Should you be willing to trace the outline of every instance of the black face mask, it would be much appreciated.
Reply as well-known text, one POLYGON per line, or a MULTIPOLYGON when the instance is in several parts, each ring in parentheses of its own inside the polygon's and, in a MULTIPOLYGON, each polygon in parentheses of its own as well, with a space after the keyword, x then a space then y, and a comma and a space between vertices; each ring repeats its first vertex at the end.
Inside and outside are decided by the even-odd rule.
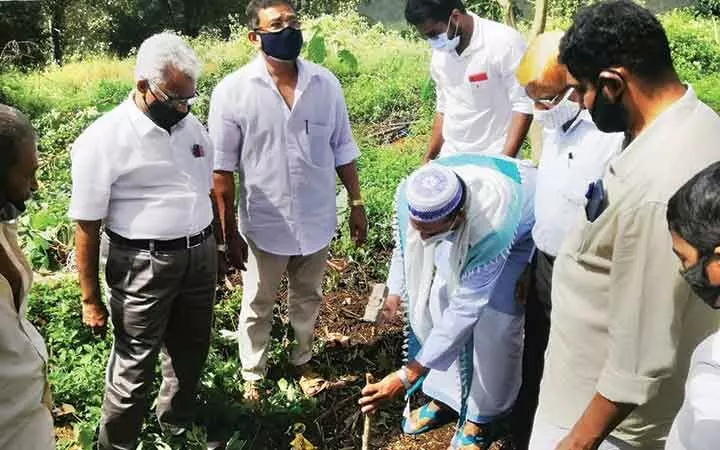
POLYGON ((185 118, 190 113, 190 106, 188 105, 187 111, 183 112, 179 111, 173 107, 156 99, 156 101, 148 105, 146 101, 148 117, 159 126, 169 132, 171 128, 185 118))
POLYGON ((590 111, 593 121, 599 130, 606 133, 623 132, 627 131, 629 127, 629 123, 628 112, 618 97, 617 103, 611 103, 609 99, 604 94, 603 90, 604 84, 600 78, 597 83, 598 88, 594 103, 590 111))
POLYGON ((300 54, 303 43, 302 31, 287 26, 286 28, 278 32, 258 33, 260 37, 262 51, 268 56, 277 60, 284 61, 293 61, 297 59, 300 54))
POLYGON ((692 289, 695 294, 713 309, 720 309, 720 286, 712 286, 709 281, 706 275, 706 269, 710 259, 709 257, 701 257, 695 265, 681 272, 682 276, 692 289))

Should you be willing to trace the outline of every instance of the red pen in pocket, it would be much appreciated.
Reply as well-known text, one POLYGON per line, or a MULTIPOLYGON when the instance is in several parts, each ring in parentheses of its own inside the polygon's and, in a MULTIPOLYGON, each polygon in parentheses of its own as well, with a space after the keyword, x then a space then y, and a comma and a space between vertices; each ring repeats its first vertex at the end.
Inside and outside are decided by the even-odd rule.
POLYGON ((473 74, 469 76, 469 80, 471 83, 475 83, 484 81, 488 80, 488 76, 486 72, 478 72, 480 73, 473 74))

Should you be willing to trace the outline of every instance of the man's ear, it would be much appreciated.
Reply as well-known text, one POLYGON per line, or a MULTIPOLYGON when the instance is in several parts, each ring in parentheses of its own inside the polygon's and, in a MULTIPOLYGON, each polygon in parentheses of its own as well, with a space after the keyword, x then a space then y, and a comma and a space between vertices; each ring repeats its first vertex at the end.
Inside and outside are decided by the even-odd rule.
POLYGON ((606 97, 612 102, 617 102, 627 87, 625 79, 621 70, 615 69, 608 69, 600 72, 598 79, 598 89, 603 91, 606 97))
POLYGON ((138 80, 136 84, 136 88, 139 93, 145 94, 149 89, 149 84, 147 80, 138 80))
POLYGON ((253 30, 252 30, 248 32, 247 36, 249 41, 256 47, 260 45, 260 38, 257 32, 253 30))
MULTIPOLYGON (((716 286, 720 284, 720 260, 716 258, 711 258, 707 266, 706 271, 706 275, 711 284, 716 286)), ((716 247, 714 251, 715 256, 720 256, 720 247, 716 247)))

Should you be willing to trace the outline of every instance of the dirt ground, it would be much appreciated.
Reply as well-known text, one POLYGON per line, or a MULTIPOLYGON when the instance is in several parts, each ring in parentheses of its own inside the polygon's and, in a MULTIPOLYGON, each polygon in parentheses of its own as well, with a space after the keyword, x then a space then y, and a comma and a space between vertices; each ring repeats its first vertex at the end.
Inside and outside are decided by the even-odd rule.
MULTIPOLYGON (((327 297, 320 314, 316 328, 317 335, 322 339, 339 335, 348 337, 350 342, 336 348, 327 348, 322 357, 328 358, 321 366, 346 369, 348 375, 359 376, 361 381, 367 371, 378 379, 399 368, 402 363, 401 347, 403 342, 402 323, 401 319, 379 326, 361 321, 368 299, 355 297, 344 293, 338 293, 327 297)), ((323 449, 351 450, 360 448, 363 418, 357 407, 357 401, 363 381, 345 388, 321 393, 321 403, 328 407, 315 421, 316 427, 315 434, 309 429, 308 438, 317 447, 323 449)), ((417 437, 404 436, 401 431, 402 410, 404 406, 401 398, 388 404, 372 417, 371 448, 378 449, 398 450, 402 449, 443 450, 447 449, 455 429, 455 423, 417 437)))

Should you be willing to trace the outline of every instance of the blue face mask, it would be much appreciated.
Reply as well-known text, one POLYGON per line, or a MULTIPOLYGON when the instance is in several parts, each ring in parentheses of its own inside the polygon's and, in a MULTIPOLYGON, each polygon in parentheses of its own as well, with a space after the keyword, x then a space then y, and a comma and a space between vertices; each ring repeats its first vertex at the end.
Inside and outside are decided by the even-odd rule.
POLYGON ((455 23, 455 31, 454 36, 451 40, 448 36, 449 34, 450 25, 452 22, 448 19, 448 26, 446 32, 440 34, 433 38, 428 39, 429 46, 435 50, 442 51, 451 52, 456 50, 460 42, 459 24, 455 23))

